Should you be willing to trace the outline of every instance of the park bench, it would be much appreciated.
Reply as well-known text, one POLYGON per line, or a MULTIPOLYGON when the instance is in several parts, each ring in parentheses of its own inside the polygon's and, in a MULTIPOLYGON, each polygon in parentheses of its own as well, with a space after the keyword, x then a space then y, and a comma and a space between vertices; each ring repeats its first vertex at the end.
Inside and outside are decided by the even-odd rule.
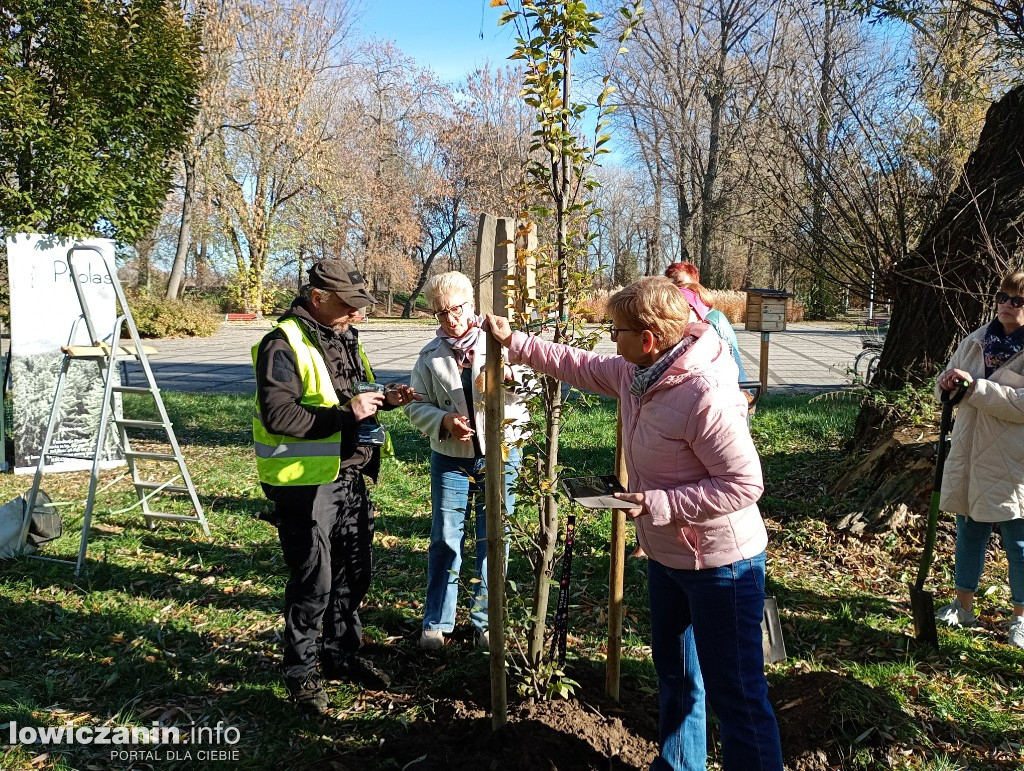
POLYGON ((253 321, 259 319, 261 315, 254 313, 243 313, 240 312, 236 313, 229 313, 225 314, 225 321, 253 321))

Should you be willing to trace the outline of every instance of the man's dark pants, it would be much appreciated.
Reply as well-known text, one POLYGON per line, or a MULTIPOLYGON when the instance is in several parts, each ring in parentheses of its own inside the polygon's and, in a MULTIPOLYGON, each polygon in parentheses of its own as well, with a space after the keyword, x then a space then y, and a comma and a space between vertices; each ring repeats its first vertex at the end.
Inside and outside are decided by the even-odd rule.
POLYGON ((322 628, 322 661, 338 665, 360 648, 362 629, 357 609, 369 588, 372 569, 371 547, 374 528, 374 513, 362 473, 347 468, 335 482, 313 486, 282 487, 263 485, 266 496, 275 503, 279 537, 290 575, 285 591, 284 671, 286 677, 302 679, 317 671, 317 637, 322 628))

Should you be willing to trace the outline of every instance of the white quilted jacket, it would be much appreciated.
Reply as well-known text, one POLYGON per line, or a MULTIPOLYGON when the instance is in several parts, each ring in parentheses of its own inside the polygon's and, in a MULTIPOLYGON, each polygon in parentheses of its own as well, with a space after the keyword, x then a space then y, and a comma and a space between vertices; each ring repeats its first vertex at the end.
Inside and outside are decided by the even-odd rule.
MULTIPOLYGON (((1018 353, 986 379, 982 343, 988 324, 963 339, 946 369, 957 368, 970 372, 974 381, 959 405, 941 486, 940 509, 965 516, 978 521, 995 522, 1024 518, 1024 351, 1018 353)), ((936 399, 940 392, 936 386, 936 399)))

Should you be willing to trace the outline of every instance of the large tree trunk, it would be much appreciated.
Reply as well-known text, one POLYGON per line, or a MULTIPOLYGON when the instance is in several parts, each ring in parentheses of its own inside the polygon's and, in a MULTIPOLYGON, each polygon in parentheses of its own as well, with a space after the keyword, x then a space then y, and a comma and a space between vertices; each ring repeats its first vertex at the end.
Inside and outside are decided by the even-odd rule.
POLYGON ((184 185, 181 218, 175 256, 170 273, 168 285, 165 297, 169 300, 177 300, 185 269, 187 256, 191 241, 191 224, 196 181, 195 176, 195 158, 187 158, 183 160, 184 172, 184 185))
MULTIPOLYGON (((955 347, 967 333, 991 318, 992 296, 1001 274, 1020 259, 1014 255, 1021 241, 1024 201, 1024 85, 1017 86, 990 107, 976 150, 971 154, 959 182, 913 252, 893 267, 891 292, 886 293, 895 300, 890 326, 875 383, 894 390, 907 383, 922 385, 947 363, 955 347)), ((864 408, 858 420, 856 435, 859 440, 880 425, 882 416, 864 408)))

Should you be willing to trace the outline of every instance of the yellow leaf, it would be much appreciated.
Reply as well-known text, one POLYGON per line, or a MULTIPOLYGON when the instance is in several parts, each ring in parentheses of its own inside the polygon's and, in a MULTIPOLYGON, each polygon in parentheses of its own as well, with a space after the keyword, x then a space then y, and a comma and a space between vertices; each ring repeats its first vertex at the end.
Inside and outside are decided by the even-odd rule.
POLYGON ((507 5, 506 0, 491 0, 490 7, 494 8, 495 7, 503 7, 507 5))

